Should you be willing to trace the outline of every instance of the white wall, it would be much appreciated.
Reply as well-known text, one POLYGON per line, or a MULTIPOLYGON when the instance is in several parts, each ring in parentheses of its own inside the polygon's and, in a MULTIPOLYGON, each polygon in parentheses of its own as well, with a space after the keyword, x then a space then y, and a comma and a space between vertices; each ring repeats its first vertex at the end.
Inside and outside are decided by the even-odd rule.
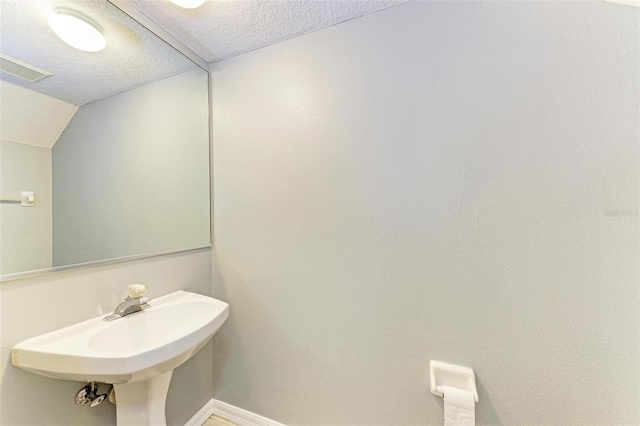
POLYGON ((53 265, 58 266, 206 244, 210 241, 208 90, 207 73, 200 68, 81 106, 53 148, 53 265))
POLYGON ((0 197, 19 197, 22 191, 34 192, 36 199, 34 207, 23 207, 18 203, 0 203, 0 275, 18 272, 48 268, 52 266, 52 193, 51 150, 27 145, 0 140, 0 197))
MULTIPOLYGON (((185 290, 211 296, 211 249, 193 251, 100 267, 59 273, 33 278, 0 283, 0 424, 7 426, 45 425, 50 426, 87 426, 115 424, 115 406, 106 402, 94 409, 84 406, 76 406, 73 401, 74 394, 82 387, 82 383, 44 378, 13 367, 10 355, 11 347, 22 340, 110 312, 125 297, 128 284, 139 282, 147 284, 152 299, 177 290, 185 290)), ((210 342, 198 354, 174 371, 167 401, 167 420, 169 425, 183 425, 213 396, 211 363, 212 347, 210 342)))
POLYGON ((234 307, 225 328, 214 339, 214 386, 217 398, 290 425, 442 425, 442 400, 428 391, 428 361, 434 359, 474 367, 479 385, 478 425, 635 425, 639 423, 638 220, 639 88, 638 9, 600 2, 411 2, 212 65, 214 92, 215 258, 214 293, 234 307))

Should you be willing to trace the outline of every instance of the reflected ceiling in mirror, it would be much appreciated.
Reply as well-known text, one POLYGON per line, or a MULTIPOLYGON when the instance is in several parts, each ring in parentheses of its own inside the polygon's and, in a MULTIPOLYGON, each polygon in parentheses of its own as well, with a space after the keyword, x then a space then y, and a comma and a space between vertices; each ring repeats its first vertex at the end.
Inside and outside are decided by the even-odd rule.
POLYGON ((13 67, 10 72, 0 72, 0 198, 0 273, 2 281, 71 267, 210 245, 208 74, 160 38, 105 0, 60 1, 48 0, 0 2, 2 68, 13 67), (100 52, 86 52, 73 48, 55 35, 48 22, 49 15, 64 9, 86 18, 104 33, 108 45, 100 52), (18 200, 23 190, 33 192, 36 200, 33 207, 22 207, 18 200), (34 82, 16 76, 25 65, 29 79, 34 80, 32 67, 44 77, 34 82), (17 66, 4 60, 18 60, 17 66))
POLYGON ((52 0, 1 1, 0 32, 2 39, 0 51, 6 55, 54 74, 54 76, 36 83, 32 83, 2 72, 1 79, 79 106, 158 80, 193 69, 196 65, 139 23, 105 0, 58 1, 52 0), (56 10, 70 10, 87 17, 100 26, 107 41, 106 49, 96 53, 82 52, 70 46, 57 37, 49 25, 49 18, 56 10))

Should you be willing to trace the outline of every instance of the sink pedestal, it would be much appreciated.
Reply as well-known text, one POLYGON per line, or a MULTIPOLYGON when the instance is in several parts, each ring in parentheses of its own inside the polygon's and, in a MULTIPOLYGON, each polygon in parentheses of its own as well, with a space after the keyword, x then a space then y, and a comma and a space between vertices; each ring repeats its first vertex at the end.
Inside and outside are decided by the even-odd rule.
POLYGON ((149 380, 135 383, 121 384, 115 384, 117 426, 166 426, 165 406, 167 394, 173 371, 173 370, 149 380))
POLYGON ((68 327, 28 339, 15 345, 12 349, 12 362, 14 366, 46 377, 77 381, 113 384, 117 403, 116 410, 118 426, 166 426, 165 404, 173 370, 196 354, 220 328, 229 315, 229 304, 213 298, 183 291, 178 291, 152 300, 150 308, 112 321, 103 321, 103 315, 68 327))

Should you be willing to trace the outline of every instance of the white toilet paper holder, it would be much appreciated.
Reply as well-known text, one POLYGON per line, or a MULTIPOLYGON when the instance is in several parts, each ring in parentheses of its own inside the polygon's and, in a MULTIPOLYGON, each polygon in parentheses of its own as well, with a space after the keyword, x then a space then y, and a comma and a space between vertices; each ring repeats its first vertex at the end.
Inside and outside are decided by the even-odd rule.
POLYGON ((474 370, 470 368, 446 363, 438 361, 430 360, 430 391, 435 395, 443 397, 443 386, 448 386, 457 388, 471 392, 473 394, 475 402, 479 403, 479 398, 477 390, 474 370))

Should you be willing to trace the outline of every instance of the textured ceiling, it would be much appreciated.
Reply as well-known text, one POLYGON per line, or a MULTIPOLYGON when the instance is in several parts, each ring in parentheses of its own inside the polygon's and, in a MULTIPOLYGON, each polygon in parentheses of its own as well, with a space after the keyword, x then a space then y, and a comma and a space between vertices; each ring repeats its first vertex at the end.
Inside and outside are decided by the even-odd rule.
POLYGON ((168 77, 194 68, 195 64, 105 0, 0 0, 0 52, 55 74, 54 76, 37 83, 32 83, 1 72, 0 79, 49 95, 76 105, 80 105, 140 86, 149 82, 168 77), (101 26, 108 41, 107 47, 102 52, 88 53, 74 49, 57 38, 48 25, 48 15, 59 6, 88 15, 101 26))
MULTIPOLYGON (((0 52, 47 71, 55 75, 35 84, 1 72, 0 79, 46 94, 76 105, 81 105, 192 69, 194 64, 114 6, 106 0, 0 0, 0 52), (55 8, 66 8, 88 15, 101 26, 108 41, 107 49, 96 53, 81 52, 67 45, 54 35, 47 23, 48 16, 55 8)), ((288 0, 208 0, 200 8, 192 10, 182 9, 165 0, 128 0, 139 10, 155 21, 208 62, 213 62, 275 43, 401 3, 407 0, 288 0)))
POLYGON ((266 0, 207 0, 204 5, 196 9, 183 9, 165 0, 127 0, 139 10, 157 23, 206 61, 213 62, 253 50, 383 9, 402 3, 408 0, 286 0, 282 1, 266 0))

